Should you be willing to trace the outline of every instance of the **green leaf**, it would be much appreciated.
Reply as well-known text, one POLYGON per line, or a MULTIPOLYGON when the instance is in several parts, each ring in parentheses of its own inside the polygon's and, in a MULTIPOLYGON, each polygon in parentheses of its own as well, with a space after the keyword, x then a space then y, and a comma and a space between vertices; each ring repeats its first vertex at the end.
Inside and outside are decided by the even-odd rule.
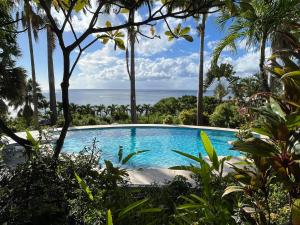
POLYGON ((149 199, 147 198, 140 200, 133 203, 128 206, 119 213, 119 217, 121 217, 125 215, 134 209, 146 203, 149 199))
POLYGON ((175 38, 173 36, 169 36, 168 39, 168 41, 171 41, 175 38))
POLYGON ((188 204, 184 204, 177 207, 178 210, 193 209, 198 208, 202 208, 203 206, 198 204, 186 203, 188 204))
POLYGON ((291 212, 292 216, 292 224, 295 225, 299 225, 300 223, 300 199, 296 199, 293 203, 291 212))
POLYGON ((183 28, 180 32, 181 37, 182 36, 188 34, 190 31, 190 27, 187 27, 183 28))
POLYGON ((163 210, 160 208, 145 208, 147 209, 142 209, 138 212, 143 213, 155 213, 160 212, 163 210))
POLYGON ((282 78, 283 79, 287 77, 294 78, 300 78, 300 70, 296 70, 296 71, 289 72, 283 75, 282 78))
POLYGON ((81 10, 87 5, 88 1, 89 0, 78 0, 75 6, 74 5, 74 9, 77 13, 78 12, 81 10))
POLYGON ((218 171, 219 169, 219 163, 217 154, 209 138, 205 132, 203 131, 201 131, 200 134, 202 142, 204 146, 204 148, 210 160, 211 161, 214 168, 214 169, 218 171))
POLYGON ((249 138, 243 141, 240 140, 233 142, 233 150, 237 150, 255 155, 263 157, 270 157, 277 153, 277 150, 273 145, 266 142, 258 138, 249 138))
POLYGON ((39 142, 33 138, 33 137, 29 131, 30 130, 26 130, 26 139, 30 142, 31 142, 32 145, 35 150, 38 151, 39 149, 39 142))
POLYGON ((173 35, 170 31, 166 31, 165 34, 166 36, 173 37, 173 35))
POLYGON ((105 25, 107 26, 105 27, 111 27, 112 26, 110 21, 106 21, 105 25))
POLYGON ((102 38, 102 43, 105 44, 107 44, 109 40, 108 38, 104 38, 103 40, 102 38))
POLYGON ((274 112, 278 115, 284 119, 285 119, 286 115, 285 111, 284 113, 277 101, 275 101, 271 96, 270 100, 270 104, 271 108, 273 111, 274 112))
POLYGON ((297 114, 293 115, 289 115, 285 118, 287 119, 286 122, 286 126, 290 129, 294 129, 299 127, 300 125, 300 115, 296 115, 297 114))
POLYGON ((176 153, 186 157, 195 161, 201 163, 201 161, 198 157, 191 155, 187 153, 176 150, 172 150, 173 152, 177 152, 176 153))
POLYGON ((129 12, 129 10, 125 8, 123 8, 123 10, 122 8, 120 12, 124 14, 130 13, 129 12))
POLYGON ((189 35, 183 35, 182 37, 186 40, 190 42, 193 42, 193 37, 189 35))
POLYGON ((133 156, 146 152, 150 151, 148 150, 143 150, 135 152, 129 154, 122 160, 122 164, 126 164, 133 156))
POLYGON ((223 197, 231 193, 236 192, 242 192, 246 190, 242 187, 240 186, 230 186, 226 188, 222 196, 223 197))
POLYGON ((115 38, 114 40, 116 45, 118 45, 116 46, 122 50, 125 50, 125 46, 124 41, 120 38, 115 38))
POLYGON ((80 178, 76 172, 74 172, 75 176, 77 181, 81 187, 85 192, 90 200, 93 201, 94 199, 94 198, 90 189, 86 183, 80 178))
POLYGON ((119 31, 117 31, 115 35, 115 37, 125 37, 124 33, 119 31))
POLYGON ((109 225, 113 225, 113 221, 112 216, 110 208, 107 212, 107 220, 106 224, 109 225))

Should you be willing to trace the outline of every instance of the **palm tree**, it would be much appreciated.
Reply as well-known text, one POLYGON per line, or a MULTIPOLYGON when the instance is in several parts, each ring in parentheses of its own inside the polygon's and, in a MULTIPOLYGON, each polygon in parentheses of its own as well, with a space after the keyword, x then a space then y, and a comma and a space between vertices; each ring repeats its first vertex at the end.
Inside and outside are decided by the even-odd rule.
POLYGON ((109 111, 111 118, 113 118, 115 114, 117 107, 117 105, 113 104, 107 107, 108 112, 109 111))
MULTIPOLYGON (((20 51, 18 47, 17 40, 17 36, 13 33, 16 31, 16 27, 12 24, 5 27, 8 30, 13 32, 0 32, 0 50, 1 48, 0 57, 0 113, 0 117, 5 116, 8 111, 8 105, 12 106, 17 107, 23 104, 25 99, 26 93, 26 73, 24 69, 16 66, 16 60, 20 55, 20 51)), ((13 21, 11 14, 12 3, 8 1, 0 1, 0 24, 7 23, 13 21)))
MULTIPOLYGON (((47 46, 48 66, 48 71, 49 89, 49 93, 51 117, 51 125, 54 125, 57 121, 57 112, 55 86, 54 68, 53 63, 53 52, 55 48, 55 36, 51 28, 50 23, 47 23, 47 46)), ((49 3, 49 7, 51 6, 51 2, 49 0, 48 2, 49 3)))
POLYGON ((144 109, 143 105, 139 105, 141 104, 137 105, 137 111, 138 111, 140 116, 142 116, 143 112, 144 114, 144 109))
POLYGON ((204 112, 203 105, 203 97, 204 85, 203 81, 204 65, 204 50, 205 28, 207 16, 207 14, 202 14, 202 21, 200 25, 199 23, 198 30, 200 34, 200 54, 199 73, 198 93, 197 100, 197 125, 203 125, 203 110, 204 112))
POLYGON ((102 113, 105 109, 106 108, 105 105, 101 104, 97 106, 96 107, 96 115, 99 116, 99 114, 101 118, 102 113))
POLYGON ((204 82, 204 88, 207 89, 216 79, 220 82, 221 79, 223 78, 231 84, 233 82, 239 78, 235 76, 234 77, 235 72, 232 65, 225 63, 223 63, 219 65, 212 65, 212 66, 209 70, 206 75, 206 78, 204 82))
MULTIPOLYGON (((128 47, 127 45, 126 52, 126 61, 127 71, 129 76, 130 82, 130 106, 131 120, 132 124, 137 123, 137 119, 136 92, 136 85, 135 80, 136 76, 135 71, 135 44, 137 33, 137 31, 134 26, 128 28, 128 39, 130 50, 130 64, 128 59, 129 57, 128 47)), ((127 9, 129 9, 128 20, 131 24, 135 22, 135 12, 138 8, 142 7, 145 2, 143 1, 138 2, 134 0, 131 0, 127 1, 120 1, 121 4, 127 9)), ((147 2, 152 5, 153 1, 152 0, 147 2)))
POLYGON ((268 80, 268 76, 264 68, 266 45, 270 41, 273 46, 275 40, 280 40, 275 36, 282 35, 282 30, 299 20, 299 13, 296 11, 299 5, 299 1, 295 0, 282 0, 272 1, 250 0, 245 8, 245 4, 241 5, 233 16, 227 11, 223 11, 223 14, 218 19, 218 21, 223 28, 228 20, 233 20, 229 28, 228 29, 229 33, 218 45, 214 51, 213 56, 213 64, 216 64, 219 57, 224 48, 230 47, 236 51, 236 41, 246 40, 247 47, 258 46, 260 50, 259 66, 262 85, 264 91, 270 91, 268 80))
POLYGON ((34 108, 33 113, 34 125, 36 129, 38 126, 38 100, 36 86, 36 81, 35 64, 33 48, 32 33, 33 32, 35 40, 37 40, 38 36, 37 35, 38 29, 41 25, 42 24, 42 20, 40 16, 34 12, 30 3, 29 4, 29 0, 25 0, 24 3, 24 16, 22 21, 23 25, 23 27, 27 27, 28 40, 29 44, 30 58, 31 63, 32 81, 33 98, 33 102, 34 108))
POLYGON ((214 90, 214 94, 215 98, 220 102, 218 103, 221 103, 223 98, 228 94, 228 90, 226 88, 221 82, 220 80, 214 90))
MULTIPOLYGON (((131 121, 133 124, 137 123, 137 115, 136 110, 137 112, 136 100, 136 96, 135 77, 135 47, 136 31, 134 27, 129 27, 128 30, 128 36, 130 48, 130 69, 128 65, 127 64, 128 70, 128 72, 130 80, 130 95, 131 117, 131 121)), ((135 13, 134 10, 131 10, 129 14, 129 22, 133 23, 134 21, 134 17, 135 13)), ((126 51, 126 55, 128 58, 128 48, 126 51)))

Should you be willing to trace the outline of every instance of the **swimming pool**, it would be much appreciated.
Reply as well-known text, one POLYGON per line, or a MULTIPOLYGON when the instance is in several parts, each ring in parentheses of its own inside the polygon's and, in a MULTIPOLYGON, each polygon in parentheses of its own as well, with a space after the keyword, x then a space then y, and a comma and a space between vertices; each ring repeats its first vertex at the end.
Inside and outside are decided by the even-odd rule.
POLYGON ((239 156, 239 152, 230 150, 231 145, 227 143, 236 139, 235 133, 231 131, 178 127, 139 127, 116 127, 89 129, 72 130, 68 132, 63 148, 64 153, 78 152, 86 146, 91 145, 94 138, 98 141, 97 146, 102 150, 102 159, 109 160, 118 165, 118 154, 119 146, 123 146, 123 155, 125 156, 130 153, 140 150, 151 150, 149 151, 135 156, 128 162, 127 167, 136 168, 167 168, 178 165, 188 165, 194 162, 173 152, 172 150, 178 150, 197 156, 200 151, 202 155, 206 156, 205 152, 200 139, 200 131, 204 130, 207 134, 212 142, 219 156, 225 156, 229 155, 234 156, 239 156))

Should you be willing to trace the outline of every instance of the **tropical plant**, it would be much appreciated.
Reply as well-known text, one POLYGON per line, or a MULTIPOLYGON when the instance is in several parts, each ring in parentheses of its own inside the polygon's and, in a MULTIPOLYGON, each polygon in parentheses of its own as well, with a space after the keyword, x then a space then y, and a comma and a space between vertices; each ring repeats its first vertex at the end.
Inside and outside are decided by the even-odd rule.
POLYGON ((24 69, 17 67, 15 59, 20 56, 20 52, 17 43, 17 38, 13 32, 16 32, 16 27, 12 23, 13 19, 10 14, 10 11, 12 6, 10 2, 0 1, 0 24, 9 23, 10 25, 5 28, 9 31, 0 30, 0 98, 1 96, 0 105, 0 112, 1 118, 7 114, 8 105, 16 107, 22 105, 25 99, 26 88, 26 74, 24 69))
POLYGON ((192 160, 194 162, 189 166, 179 166, 171 167, 170 169, 190 171, 198 185, 197 185, 200 190, 201 195, 193 194, 181 197, 185 200, 184 204, 177 206, 177 212, 175 217, 180 224, 214 224, 212 225, 222 224, 226 225, 235 223, 231 215, 234 201, 221 198, 222 192, 220 187, 224 186, 228 175, 224 173, 224 163, 232 157, 227 157, 219 158, 208 137, 204 131, 201 131, 200 135, 204 149, 209 159, 204 159, 199 151, 199 156, 192 155, 176 150, 173 151, 192 160))
POLYGON ((218 83, 214 90, 214 94, 215 98, 220 102, 218 103, 221 103, 224 97, 229 93, 228 91, 225 87, 221 82, 218 82, 218 83))
POLYGON ((260 74, 262 82, 262 87, 264 91, 269 91, 268 78, 264 67, 265 61, 266 47, 269 40, 272 46, 277 46, 277 43, 281 41, 283 36, 286 38, 291 32, 287 29, 291 29, 293 23, 299 19, 299 13, 297 9, 299 5, 299 2, 295 0, 288 0, 286 1, 282 0, 270 1, 252 0, 239 5, 234 8, 234 13, 225 9, 218 19, 218 23, 224 28, 228 20, 233 20, 228 29, 228 34, 216 47, 213 54, 213 65, 216 65, 221 52, 227 47, 229 47, 236 51, 236 42, 238 41, 245 40, 248 47, 260 47, 260 58, 259 62, 260 74))
POLYGON ((197 104, 197 125, 203 125, 203 113, 204 111, 203 106, 203 101, 204 83, 203 79, 204 75, 204 50, 205 44, 204 46, 205 40, 205 29, 207 17, 207 14, 202 14, 201 18, 201 22, 198 26, 198 31, 200 35, 200 54, 199 73, 198 89, 197 104))
POLYGON ((197 117, 197 111, 194 107, 194 109, 186 110, 184 110, 180 112, 178 117, 181 123, 181 124, 188 125, 196 125, 197 117))
POLYGON ((221 104, 216 107, 214 112, 209 116, 209 121, 210 125, 220 127, 227 127, 236 128, 240 126, 241 126, 242 120, 240 116, 239 117, 238 107, 233 104, 235 103, 230 102, 226 102, 221 104))
MULTIPOLYGON (((38 38, 38 32, 40 28, 43 24, 43 20, 29 0, 24 0, 24 4, 21 3, 20 5, 23 6, 22 11, 22 24, 25 29, 27 29, 29 48, 30 54, 32 82, 33 102, 34 109, 33 112, 33 120, 35 128, 38 128, 39 125, 38 120, 38 107, 37 84, 36 77, 35 64, 33 47, 32 34, 32 32, 36 41, 38 38)), ((18 6, 20 4, 17 4, 17 8, 18 6)))

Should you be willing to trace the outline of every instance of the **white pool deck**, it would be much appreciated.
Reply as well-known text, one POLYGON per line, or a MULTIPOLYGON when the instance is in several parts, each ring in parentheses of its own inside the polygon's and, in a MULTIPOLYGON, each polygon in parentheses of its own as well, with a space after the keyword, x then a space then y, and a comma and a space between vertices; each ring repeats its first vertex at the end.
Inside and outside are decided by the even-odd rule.
MULTIPOLYGON (((139 169, 127 169, 129 176, 130 183, 133 185, 149 185, 154 183, 160 185, 166 184, 167 182, 172 180, 176 175, 180 175, 188 178, 191 183, 194 183, 190 177, 190 172, 186 171, 173 170, 165 168, 141 168, 139 169)), ((152 124, 151 124, 114 124, 110 125, 104 125, 86 126, 70 127, 68 131, 77 130, 91 129, 112 128, 139 127, 152 127, 173 128, 189 128, 209 130, 216 130, 225 131, 238 132, 238 129, 221 128, 217 127, 199 126, 177 125, 152 124)), ((233 157, 230 161, 230 163, 234 163, 240 161, 242 157, 233 157)), ((31 135, 35 138, 39 137, 39 131, 30 131, 31 135)), ((26 132, 19 132, 15 134, 19 136, 19 137, 26 138, 26 132)), ((229 165, 225 163, 224 170, 225 173, 229 172, 229 165)), ((16 144, 11 138, 7 138, 9 144, 16 144)), ((53 131, 60 131, 62 128, 57 128, 53 131)))

